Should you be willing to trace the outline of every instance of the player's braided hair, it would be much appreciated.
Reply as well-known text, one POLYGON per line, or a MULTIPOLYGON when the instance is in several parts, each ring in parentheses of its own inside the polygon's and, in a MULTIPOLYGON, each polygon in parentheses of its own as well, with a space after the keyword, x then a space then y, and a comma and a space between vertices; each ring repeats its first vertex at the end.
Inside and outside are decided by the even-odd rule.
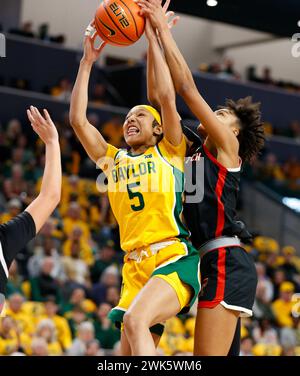
POLYGON ((238 137, 239 145, 239 154, 244 163, 245 161, 251 162, 254 156, 258 154, 261 149, 263 148, 265 139, 264 132, 263 123, 261 119, 260 103, 252 103, 252 97, 248 95, 248 97, 240 99, 236 101, 230 99, 226 100, 226 108, 236 115, 239 120, 240 125, 240 129, 238 137))

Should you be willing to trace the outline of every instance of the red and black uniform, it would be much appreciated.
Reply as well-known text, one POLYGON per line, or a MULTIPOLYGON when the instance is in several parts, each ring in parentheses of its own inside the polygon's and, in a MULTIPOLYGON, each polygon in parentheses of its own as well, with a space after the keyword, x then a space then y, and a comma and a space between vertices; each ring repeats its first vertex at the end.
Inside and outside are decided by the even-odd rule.
MULTIPOLYGON (((183 125, 184 131, 187 138, 194 142, 186 162, 186 176, 192 175, 192 183, 198 191, 202 192, 201 199, 197 202, 189 203, 190 199, 195 193, 186 188, 186 202, 184 206, 184 217, 191 233, 191 238, 194 246, 201 251, 204 245, 208 245, 207 250, 201 259, 201 283, 202 287, 199 297, 198 307, 212 308, 221 303, 226 308, 240 311, 242 316, 251 316, 256 291, 257 277, 253 258, 239 245, 239 241, 251 237, 243 223, 236 218, 236 209, 239 189, 240 175, 240 168, 234 169, 227 169, 219 163, 202 142, 200 137, 189 128, 187 123, 183 125), (217 244, 215 240, 222 242, 227 241, 227 245, 215 248, 209 244, 217 244), (196 163, 201 163, 202 173, 196 177, 196 163), (192 170, 192 174, 187 172, 192 170)), ((186 187, 190 184, 187 180, 186 187)))

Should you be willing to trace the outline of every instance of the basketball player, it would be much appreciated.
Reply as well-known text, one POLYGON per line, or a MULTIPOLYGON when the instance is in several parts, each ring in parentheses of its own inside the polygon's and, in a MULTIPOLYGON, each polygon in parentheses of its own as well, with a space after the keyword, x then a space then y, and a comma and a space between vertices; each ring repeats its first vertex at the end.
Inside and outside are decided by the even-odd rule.
POLYGON ((121 335, 122 355, 155 355, 157 340, 162 331, 162 322, 181 312, 188 310, 198 294, 199 288, 198 271, 199 257, 197 251, 187 242, 188 232, 181 222, 184 160, 186 149, 186 143, 177 114, 174 89, 170 73, 161 53, 156 35, 147 21, 146 32, 149 42, 157 84, 156 89, 161 107, 161 115, 152 107, 145 105, 136 106, 130 110, 123 125, 124 137, 130 150, 120 150, 106 142, 98 130, 89 123, 86 116, 88 100, 88 83, 93 64, 99 57, 101 50, 94 47, 94 36, 90 26, 84 42, 84 53, 71 99, 70 122, 75 132, 91 159, 105 171, 108 181, 108 194, 111 206, 119 226, 122 249, 126 252, 122 274, 123 280, 120 302, 110 313, 111 320, 123 327, 121 335))
POLYGON ((31 106, 27 111, 28 117, 33 129, 39 136, 45 144, 46 148, 46 158, 44 174, 40 192, 36 199, 19 215, 5 224, 0 225, 0 314, 3 307, 8 277, 8 271, 12 262, 20 250, 24 248, 27 243, 34 238, 60 201, 61 187, 61 173, 60 150, 57 131, 47 111, 44 109, 44 118, 35 107, 31 106))
MULTIPOLYGON (((236 208, 239 186, 241 165, 257 154, 264 144, 263 125, 260 118, 259 104, 252 103, 249 97, 236 101, 228 100, 225 105, 214 113, 199 93, 191 73, 174 40, 167 26, 159 0, 141 0, 137 3, 141 6, 143 14, 149 18, 154 28, 158 30, 161 41, 176 90, 183 98, 191 110, 201 123, 198 129, 199 133, 206 133, 205 141, 187 128, 185 134, 193 143, 186 166, 189 170, 200 160, 204 160, 204 197, 201 202, 185 204, 184 214, 186 222, 192 234, 192 242, 199 251, 201 258, 201 274, 202 290, 199 297, 198 309, 195 332, 195 355, 239 355, 240 330, 239 325, 239 316, 252 316, 257 279, 253 260, 241 246, 241 239, 250 237, 242 222, 236 221, 236 208)), ((197 183, 200 190, 203 182, 198 178, 197 183)), ((198 177, 193 175, 193 182, 198 177)))

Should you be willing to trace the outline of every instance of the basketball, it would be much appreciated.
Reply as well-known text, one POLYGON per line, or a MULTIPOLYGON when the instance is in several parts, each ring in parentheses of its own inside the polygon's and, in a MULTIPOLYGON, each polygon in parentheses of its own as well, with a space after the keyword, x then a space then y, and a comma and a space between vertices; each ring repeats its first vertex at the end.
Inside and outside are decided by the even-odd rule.
POLYGON ((110 44, 120 46, 126 46, 134 44, 139 39, 143 33, 145 28, 145 18, 139 15, 140 7, 132 0, 104 0, 96 11, 95 18, 95 25, 98 35, 105 41, 110 44))

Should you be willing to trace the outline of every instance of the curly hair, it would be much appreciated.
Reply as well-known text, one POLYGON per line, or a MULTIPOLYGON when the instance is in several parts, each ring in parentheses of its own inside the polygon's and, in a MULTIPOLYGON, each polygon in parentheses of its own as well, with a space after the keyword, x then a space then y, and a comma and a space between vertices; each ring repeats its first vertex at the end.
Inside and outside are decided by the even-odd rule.
POLYGON ((235 101, 231 99, 227 99, 226 102, 225 107, 229 110, 234 114, 235 114, 239 121, 240 129, 239 133, 237 137, 239 142, 239 154, 243 161, 244 162, 251 162, 254 156, 258 154, 264 145, 265 139, 263 123, 261 119, 260 103, 253 103, 251 98, 253 97, 249 96, 235 101))

